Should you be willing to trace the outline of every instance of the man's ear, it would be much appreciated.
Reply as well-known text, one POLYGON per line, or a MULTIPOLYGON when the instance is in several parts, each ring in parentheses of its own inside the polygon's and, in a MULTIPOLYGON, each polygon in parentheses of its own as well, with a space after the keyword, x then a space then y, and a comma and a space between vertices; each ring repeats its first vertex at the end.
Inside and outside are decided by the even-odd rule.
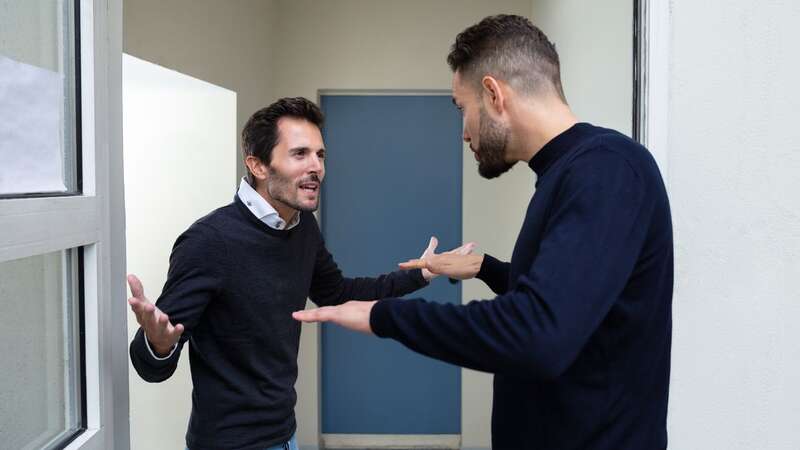
POLYGON ((250 155, 245 158, 245 164, 248 169, 255 179, 263 181, 267 179, 268 170, 267 165, 255 156, 250 155))
POLYGON ((482 93, 486 101, 486 106, 498 114, 503 113, 506 107, 505 102, 506 101, 505 94, 501 87, 501 85, 493 76, 486 75, 481 79, 482 93))

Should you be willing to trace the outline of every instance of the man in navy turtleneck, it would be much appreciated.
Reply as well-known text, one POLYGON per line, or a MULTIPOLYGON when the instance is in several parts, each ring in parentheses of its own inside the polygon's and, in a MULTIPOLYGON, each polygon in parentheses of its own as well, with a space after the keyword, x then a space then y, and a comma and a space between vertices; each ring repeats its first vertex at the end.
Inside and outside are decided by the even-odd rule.
POLYGON ((529 205, 510 262, 502 262, 489 255, 442 255, 415 262, 436 273, 462 279, 478 277, 498 295, 492 299, 456 305, 414 300, 385 299, 375 302, 352 302, 293 314, 300 321, 329 321, 359 331, 399 341, 412 350, 457 365, 495 374, 492 419, 492 447, 496 450, 551 449, 642 450, 667 448, 666 423, 670 364, 673 251, 671 219, 666 190, 655 161, 645 148, 616 131, 578 122, 566 103, 561 84, 558 55, 548 38, 523 16, 491 16, 459 33, 447 60, 453 72, 453 100, 464 116, 463 137, 476 157, 480 175, 494 179, 522 160, 537 174, 536 191, 529 205))

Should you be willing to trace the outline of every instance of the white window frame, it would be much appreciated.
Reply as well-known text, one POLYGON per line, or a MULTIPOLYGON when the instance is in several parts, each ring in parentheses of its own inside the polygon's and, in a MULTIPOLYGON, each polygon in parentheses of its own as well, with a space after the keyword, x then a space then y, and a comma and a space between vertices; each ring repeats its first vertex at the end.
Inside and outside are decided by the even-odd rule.
POLYGON ((85 361, 86 430, 68 444, 67 449, 104 450, 129 448, 128 400, 127 313, 125 277, 124 194, 123 183, 121 89, 122 19, 122 0, 79 0, 80 18, 80 75, 82 182, 82 195, 28 198, 0 199, 0 262, 38 255, 76 247, 84 247, 84 312, 85 347, 83 357, 85 361))

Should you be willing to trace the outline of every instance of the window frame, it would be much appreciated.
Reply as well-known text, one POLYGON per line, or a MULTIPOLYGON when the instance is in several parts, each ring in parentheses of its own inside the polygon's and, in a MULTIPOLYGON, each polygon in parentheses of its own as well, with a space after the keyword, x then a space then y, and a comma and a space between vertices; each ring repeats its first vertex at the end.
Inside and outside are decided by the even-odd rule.
POLYGON ((127 313, 125 277, 124 192, 123 186, 121 90, 122 12, 121 0, 76 0, 76 105, 78 109, 76 142, 80 150, 78 173, 80 193, 71 195, 26 196, 0 199, 0 262, 79 247, 83 268, 79 283, 82 292, 83 354, 82 362, 85 394, 83 431, 67 444, 66 449, 129 449, 128 404, 127 313))

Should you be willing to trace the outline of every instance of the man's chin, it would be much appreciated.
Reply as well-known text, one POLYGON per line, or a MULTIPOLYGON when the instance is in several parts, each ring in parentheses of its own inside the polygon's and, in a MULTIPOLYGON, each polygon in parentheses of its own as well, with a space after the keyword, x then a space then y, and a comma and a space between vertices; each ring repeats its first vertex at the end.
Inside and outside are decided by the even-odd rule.
POLYGON ((302 202, 298 204, 296 209, 300 211, 307 212, 314 212, 318 209, 319 203, 319 201, 315 201, 311 202, 302 202))
POLYGON ((487 179, 491 179, 496 178, 510 170, 513 166, 513 164, 505 163, 486 164, 488 163, 479 163, 478 168, 479 175, 487 179))

